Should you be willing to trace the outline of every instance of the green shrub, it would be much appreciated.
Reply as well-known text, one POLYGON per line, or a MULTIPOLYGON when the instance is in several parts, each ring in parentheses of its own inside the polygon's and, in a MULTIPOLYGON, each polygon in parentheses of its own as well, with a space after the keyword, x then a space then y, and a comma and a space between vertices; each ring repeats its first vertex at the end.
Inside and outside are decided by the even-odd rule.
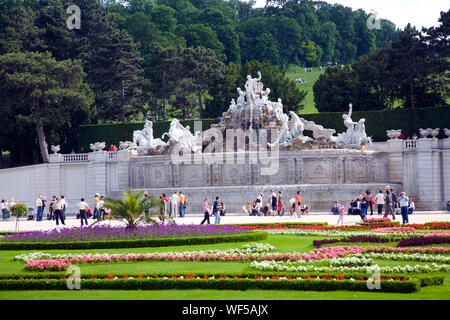
MULTIPOLYGON (((368 289, 366 281, 360 281, 342 280, 338 281, 328 280, 261 280, 239 279, 171 279, 152 278, 148 279, 138 279, 117 279, 113 280, 107 279, 81 279, 81 289, 88 290, 135 290, 196 289, 235 290, 249 290, 253 289, 268 290, 292 290, 315 291, 334 291, 338 290, 357 291, 391 292, 406 293, 417 292, 420 288, 420 284, 419 280, 415 279, 404 281, 381 281, 381 285, 380 290, 372 290, 368 289)), ((31 280, 26 279, 22 280, 0 280, 0 290, 67 290, 67 284, 66 280, 48 279, 50 280, 40 279, 31 280)))
MULTIPOLYGON (((281 277, 288 275, 293 278, 298 277, 307 278, 308 274, 312 278, 328 276, 334 277, 339 276, 344 276, 348 279, 352 278, 357 280, 361 277, 366 281, 371 274, 359 272, 336 272, 332 273, 316 272, 311 272, 307 273, 303 272, 289 273, 284 272, 262 271, 261 272, 253 271, 249 272, 239 272, 235 273, 229 272, 195 272, 194 274, 186 272, 168 272, 146 273, 132 273, 128 272, 110 273, 81 273, 81 279, 92 280, 89 278, 93 277, 97 280, 105 279, 110 275, 121 279, 125 276, 136 278, 140 276, 145 279, 148 277, 155 278, 155 276, 158 278, 178 276, 185 276, 194 275, 199 277, 208 276, 221 277, 225 276, 229 277, 248 278, 252 279, 258 276, 262 276, 270 278, 274 276, 281 277)), ((410 274, 395 273, 391 274, 382 274, 379 276, 386 279, 390 277, 394 279, 399 278, 413 279, 417 280, 421 287, 437 285, 443 285, 445 275, 440 273, 432 274, 410 274)), ((59 280, 64 277, 68 277, 68 272, 54 272, 34 273, 29 272, 17 274, 0 274, 0 281, 26 279, 44 280, 46 279, 53 280, 59 280)))
POLYGON ((187 237, 185 238, 167 238, 149 239, 127 240, 88 241, 68 242, 0 242, 0 250, 42 250, 65 249, 71 250, 74 249, 97 249, 120 248, 154 247, 175 246, 197 245, 202 244, 209 244, 231 242, 244 242, 264 240, 268 237, 268 232, 259 231, 257 232, 251 232, 243 234, 239 234, 220 236, 187 237))

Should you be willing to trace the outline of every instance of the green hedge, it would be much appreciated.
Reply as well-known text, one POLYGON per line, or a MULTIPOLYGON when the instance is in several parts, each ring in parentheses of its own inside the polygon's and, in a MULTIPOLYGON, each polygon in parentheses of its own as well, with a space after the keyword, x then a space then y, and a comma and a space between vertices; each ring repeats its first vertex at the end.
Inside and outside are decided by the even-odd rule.
MULTIPOLYGON (((419 108, 413 109, 395 109, 384 111, 361 111, 353 112, 352 117, 353 121, 357 121, 362 118, 365 118, 366 131, 369 136, 373 135, 374 141, 385 141, 389 138, 386 135, 386 130, 397 129, 402 129, 402 134, 406 137, 411 136, 415 133, 419 136, 419 128, 441 128, 439 138, 445 137, 442 128, 450 128, 450 106, 444 107, 419 108)), ((346 132, 342 117, 344 112, 335 113, 331 112, 300 115, 309 121, 313 121, 327 128, 335 129, 337 133, 346 132)))
POLYGON ((396 225, 394 226, 400 225, 400 221, 391 221, 389 222, 357 222, 354 224, 359 225, 391 225, 396 225))
MULTIPOLYGON (((140 276, 144 278, 157 276, 159 278, 165 277, 194 275, 200 277, 207 276, 222 277, 220 276, 235 277, 241 277, 255 278, 256 276, 273 277, 273 276, 282 277, 288 275, 292 277, 299 277, 306 278, 308 275, 312 277, 320 277, 329 276, 333 277, 340 276, 344 276, 349 279, 350 278, 358 279, 361 277, 366 281, 370 275, 362 272, 334 272, 330 273, 318 272, 311 272, 307 273, 303 272, 288 273, 284 272, 268 271, 252 271, 248 272, 239 272, 235 273, 225 272, 197 272, 193 274, 186 272, 168 272, 146 273, 130 273, 126 272, 112 273, 82 273, 79 278, 88 280, 92 277, 99 279, 105 279, 109 275, 120 278, 125 276, 137 278, 140 276)), ((391 274, 380 274, 380 277, 385 278, 391 277, 394 279, 396 278, 417 279, 421 287, 437 285, 443 285, 444 281, 445 275, 441 273, 429 274, 414 274, 395 273, 391 274)), ((40 279, 59 280, 64 277, 68 277, 68 272, 54 272, 34 273, 29 272, 17 274, 0 274, 0 280, 34 279, 36 280, 40 279)))
MULTIPOLYGON (((419 136, 419 128, 450 128, 450 106, 439 107, 408 109, 395 109, 383 111, 354 111, 352 117, 355 122, 361 118, 366 118, 366 131, 370 137, 373 135, 375 141, 385 141, 389 138, 386 135, 386 130, 395 129, 402 129, 402 132, 405 137, 411 136, 415 133, 419 136)), ((78 148, 83 147, 86 152, 90 150, 88 144, 99 141, 105 141, 107 145, 114 144, 118 147, 119 141, 130 141, 134 130, 140 130, 144 127, 144 122, 136 122, 132 123, 126 123, 94 125, 84 125, 79 127, 78 134, 78 148)), ((345 132, 346 128, 343 122, 342 116, 345 112, 323 112, 323 113, 300 115, 308 120, 313 121, 327 128, 335 129, 337 133, 345 132)), ((170 121, 153 122, 154 137, 157 138, 161 137, 163 133, 168 132, 170 125, 170 121)), ((219 119, 202 119, 202 130, 210 129, 211 124, 219 123, 219 119)), ((184 126, 189 125, 192 132, 194 128, 194 120, 182 120, 181 122, 184 126)), ((445 137, 442 129, 438 137, 442 138, 445 137)))
MULTIPOLYGON (((79 127, 78 134, 78 148, 84 147, 85 152, 90 152, 90 144, 96 142, 101 142, 105 141, 108 148, 110 144, 115 144, 118 148, 120 141, 133 141, 133 131, 143 129, 145 122, 123 123, 91 125, 83 125, 79 127)), ((155 121, 153 124, 153 132, 154 138, 160 138, 165 133, 169 131, 170 123, 172 121, 155 121)), ((211 125, 219 122, 219 119, 202 119, 202 131, 209 129, 211 125)), ((181 120, 180 123, 184 126, 190 125, 189 126, 192 133, 194 130, 194 121, 200 121, 192 119, 193 120, 181 120)), ((168 140, 166 136, 164 140, 168 140)))
POLYGON ((0 250, 37 250, 70 249, 98 249, 121 248, 153 247, 176 246, 196 245, 205 244, 209 244, 229 242, 243 242, 264 240, 268 237, 268 233, 259 231, 242 234, 238 234, 222 236, 184 237, 186 238, 166 238, 150 239, 128 240, 87 241, 69 242, 0 242, 0 250))
POLYGON ((329 224, 326 222, 282 222, 280 223, 253 223, 235 224, 231 224, 229 225, 242 226, 265 226, 280 225, 284 226, 284 225, 288 226, 295 225, 312 225, 316 226, 318 225, 322 226, 326 226, 329 224))
MULTIPOLYGON (((114 280, 82 279, 80 283, 81 289, 86 290, 157 290, 176 289, 180 290, 193 289, 236 290, 291 290, 314 291, 335 291, 339 290, 408 293, 416 292, 420 290, 420 283, 418 279, 413 279, 405 281, 381 281, 379 290, 372 290, 368 289, 366 281, 360 281, 342 280, 338 281, 330 280, 261 280, 239 279, 168 279, 152 278, 150 279, 118 279, 114 280)), ((0 290, 68 290, 66 280, 55 280, 57 279, 45 280, 40 279, 38 280, 0 280, 0 290)))

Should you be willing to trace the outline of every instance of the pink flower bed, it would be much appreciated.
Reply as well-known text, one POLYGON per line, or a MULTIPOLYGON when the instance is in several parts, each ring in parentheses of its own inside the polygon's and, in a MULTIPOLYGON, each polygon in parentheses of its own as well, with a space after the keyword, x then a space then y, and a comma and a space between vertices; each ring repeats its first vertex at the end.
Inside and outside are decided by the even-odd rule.
POLYGON ((67 270, 70 264, 69 264, 63 259, 52 259, 48 260, 36 260, 28 262, 25 266, 25 269, 31 271, 40 271, 38 272, 47 271, 62 271, 67 270))
POLYGON ((364 223, 376 223, 391 222, 391 219, 387 217, 382 217, 384 218, 364 218, 364 223))
POLYGON ((411 227, 394 227, 390 228, 382 228, 372 229, 371 232, 380 233, 393 233, 391 234, 398 233, 413 233, 417 232, 415 228, 411 227))
POLYGON ((65 271, 71 264, 94 263, 149 261, 260 261, 264 260, 287 261, 305 260, 309 262, 344 257, 348 255, 369 252, 392 252, 415 253, 434 253, 445 254, 450 253, 450 248, 435 247, 431 248, 407 248, 387 247, 383 246, 379 247, 366 246, 368 247, 356 246, 337 246, 317 249, 313 249, 309 254, 290 254, 284 253, 262 254, 183 254, 179 255, 171 254, 167 254, 163 255, 159 254, 124 254, 107 256, 98 256, 86 255, 82 257, 31 261, 25 265, 25 269, 32 271, 65 271))

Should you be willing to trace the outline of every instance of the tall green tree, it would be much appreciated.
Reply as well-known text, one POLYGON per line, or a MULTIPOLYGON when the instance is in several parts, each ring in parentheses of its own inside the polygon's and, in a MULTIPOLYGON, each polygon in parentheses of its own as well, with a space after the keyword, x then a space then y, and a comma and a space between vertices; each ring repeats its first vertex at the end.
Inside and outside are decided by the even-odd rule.
POLYGON ((10 53, 0 56, 0 94, 1 100, 12 104, 9 108, 17 121, 27 124, 34 124, 41 154, 44 163, 49 161, 45 129, 46 127, 48 133, 56 130, 65 124, 71 122, 71 115, 81 110, 87 114, 92 103, 92 96, 83 82, 84 73, 80 62, 71 60, 57 61, 51 57, 51 53, 37 53, 26 52, 22 53, 10 53))

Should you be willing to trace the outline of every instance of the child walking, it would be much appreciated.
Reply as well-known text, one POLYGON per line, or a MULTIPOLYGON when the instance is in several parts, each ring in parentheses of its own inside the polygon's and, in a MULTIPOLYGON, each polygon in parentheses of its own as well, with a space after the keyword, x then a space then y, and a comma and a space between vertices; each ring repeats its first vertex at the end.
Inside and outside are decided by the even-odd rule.
POLYGON ((340 221, 342 226, 343 224, 343 219, 345 211, 345 209, 344 205, 340 205, 339 210, 339 216, 337 224, 338 226, 340 221))

